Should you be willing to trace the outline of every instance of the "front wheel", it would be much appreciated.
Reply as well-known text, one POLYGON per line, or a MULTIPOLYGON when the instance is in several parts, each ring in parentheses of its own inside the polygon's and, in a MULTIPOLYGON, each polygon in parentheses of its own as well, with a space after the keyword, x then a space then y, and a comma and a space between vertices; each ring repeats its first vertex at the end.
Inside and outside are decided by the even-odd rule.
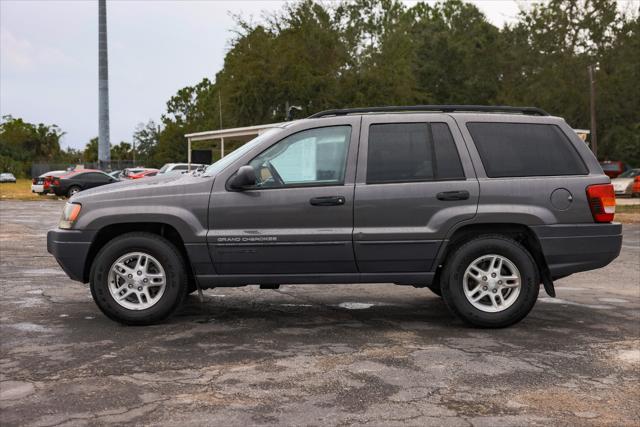
POLYGON ((175 246, 165 238, 151 233, 129 233, 118 237, 106 244, 96 256, 91 273, 91 290, 94 300, 102 312, 111 319, 128 325, 140 325, 153 324, 164 320, 180 305, 187 291, 187 280, 183 258, 175 246))
POLYGON ((537 299, 540 286, 535 261, 529 252, 516 241, 504 236, 490 235, 476 238, 460 246, 447 261, 441 279, 443 297, 450 310, 464 321, 474 326, 499 328, 509 326, 522 320, 532 309, 537 299))

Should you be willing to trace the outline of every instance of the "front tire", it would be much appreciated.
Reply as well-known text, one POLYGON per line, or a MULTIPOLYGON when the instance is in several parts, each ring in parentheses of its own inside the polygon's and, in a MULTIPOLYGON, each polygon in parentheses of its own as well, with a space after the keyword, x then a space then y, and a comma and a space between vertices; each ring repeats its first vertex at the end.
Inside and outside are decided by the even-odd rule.
POLYGON ((187 289, 187 277, 183 258, 175 246, 165 238, 151 233, 129 233, 118 237, 107 243, 96 256, 91 271, 91 291, 94 300, 102 312, 111 319, 127 325, 146 325, 158 323, 171 315, 184 299, 187 289))
POLYGON ((442 296, 450 311, 467 323, 477 327, 498 328, 510 326, 522 320, 534 306, 538 296, 540 284, 535 261, 532 256, 521 244, 505 236, 497 235, 485 235, 474 239, 460 246, 447 260, 441 279, 442 296))

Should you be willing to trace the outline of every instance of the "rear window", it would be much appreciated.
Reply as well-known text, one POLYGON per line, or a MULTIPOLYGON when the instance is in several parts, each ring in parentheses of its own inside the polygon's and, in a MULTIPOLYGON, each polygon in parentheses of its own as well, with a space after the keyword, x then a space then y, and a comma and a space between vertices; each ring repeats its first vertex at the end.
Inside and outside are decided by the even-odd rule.
POLYGON ((496 178, 503 177, 578 175, 587 174, 587 169, 570 141, 557 125, 544 124, 474 122, 466 124, 477 148, 488 177, 496 178))
POLYGON ((604 171, 612 172, 619 171, 620 169, 620 165, 616 163, 600 163, 601 166, 604 171))
POLYGON ((397 123, 395 124, 375 124, 370 126, 369 135, 367 170, 367 184, 383 183, 459 179, 465 178, 455 144, 447 123, 397 123))

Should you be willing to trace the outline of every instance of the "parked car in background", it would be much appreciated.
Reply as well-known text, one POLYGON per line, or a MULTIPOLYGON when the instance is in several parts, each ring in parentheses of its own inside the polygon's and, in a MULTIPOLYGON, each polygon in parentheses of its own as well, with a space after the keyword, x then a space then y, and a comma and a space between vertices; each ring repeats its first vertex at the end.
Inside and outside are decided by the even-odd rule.
POLYGON ((0 173, 0 183, 16 183, 16 179, 14 175, 11 173, 0 173))
POLYGON ((636 176, 632 185, 632 197, 640 197, 640 176, 636 176))
POLYGON ((611 178, 615 178, 630 168, 628 165, 621 161, 601 161, 600 164, 605 174, 611 178))
MULTIPOLYGON (((274 127, 207 168, 203 175, 183 174, 158 187, 154 179, 78 195, 65 206, 58 229, 49 231, 47 247, 71 279, 90 284, 93 300, 109 318, 128 324, 150 324, 164 319, 180 305, 187 293, 202 288, 256 284, 271 290, 282 284, 327 283, 394 283, 428 288, 442 296, 447 307, 464 321, 480 327, 504 327, 522 320, 536 304, 541 285, 550 296, 555 296, 553 281, 578 272, 604 267, 619 255, 622 243, 622 226, 614 222, 615 200, 613 187, 590 149, 562 119, 533 108, 454 106, 416 106, 328 111, 274 127)), ((524 327, 536 327, 536 320, 524 327)))
POLYGON ((63 170, 58 170, 54 171, 50 171, 42 174, 38 177, 32 179, 31 192, 41 195, 47 195, 50 191, 50 185, 52 178, 61 176, 65 174, 69 173, 69 171, 63 170))
POLYGON ((144 168, 141 167, 137 168, 130 168, 124 169, 120 177, 122 179, 138 179, 150 176, 154 176, 158 173, 158 169, 150 168, 144 168))
POLYGON ((183 173, 189 170, 194 171, 199 169, 203 169, 208 165, 201 164, 197 164, 191 163, 190 165, 187 163, 167 163, 159 170, 158 174, 183 173))
POLYGON ((72 172, 52 179, 50 185, 50 190, 58 196, 63 196, 70 197, 83 190, 109 184, 118 180, 99 170, 84 169, 72 172))
POLYGON ((136 167, 134 168, 126 168, 122 170, 119 176, 119 179, 129 179, 130 176, 138 174, 148 168, 140 167, 136 167))
POLYGON ((147 168, 140 172, 132 174, 127 175, 128 180, 129 179, 140 179, 142 178, 154 176, 158 174, 158 170, 156 169, 147 168))
POLYGON ((108 175, 112 176, 114 178, 119 180, 123 172, 123 170, 116 170, 108 173, 108 175))
POLYGON ((640 168, 633 168, 635 169, 630 169, 610 181, 614 187, 614 191, 616 196, 632 196, 634 192, 634 183, 640 181, 640 168))

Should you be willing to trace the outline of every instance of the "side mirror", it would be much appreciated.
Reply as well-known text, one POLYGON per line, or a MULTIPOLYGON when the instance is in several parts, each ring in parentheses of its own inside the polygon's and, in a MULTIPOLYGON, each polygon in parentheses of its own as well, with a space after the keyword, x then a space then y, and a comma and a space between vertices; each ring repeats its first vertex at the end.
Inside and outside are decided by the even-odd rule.
POLYGON ((239 168, 235 175, 229 180, 229 188, 236 191, 241 191, 245 189, 256 184, 256 175, 255 171, 253 167, 249 165, 246 165, 239 168))

